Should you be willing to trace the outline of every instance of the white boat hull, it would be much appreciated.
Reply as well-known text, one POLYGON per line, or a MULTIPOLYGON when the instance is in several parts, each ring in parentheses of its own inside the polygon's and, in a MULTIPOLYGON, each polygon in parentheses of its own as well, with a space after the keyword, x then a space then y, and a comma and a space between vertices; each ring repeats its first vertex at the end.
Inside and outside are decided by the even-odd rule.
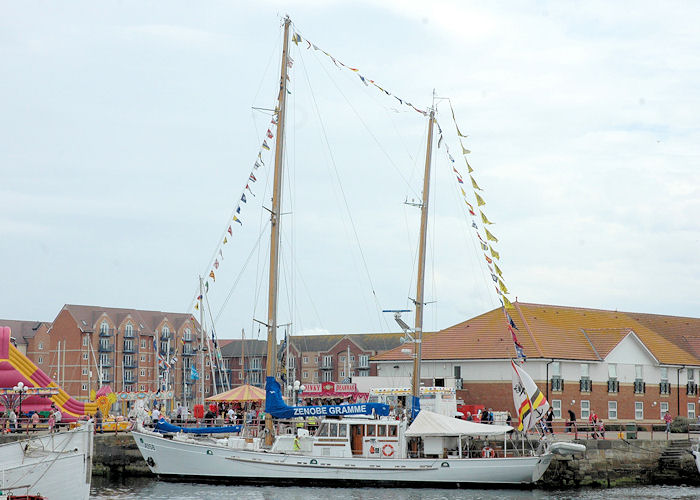
POLYGON ((407 484, 415 486, 433 484, 453 485, 488 484, 501 486, 530 484, 538 480, 547 468, 552 458, 551 454, 529 457, 449 459, 423 459, 323 457, 232 449, 222 446, 185 442, 164 438, 160 435, 134 431, 133 435, 138 447, 153 473, 165 478, 176 478, 180 480, 197 480, 231 482, 317 483, 337 484, 344 483, 377 483, 382 485, 407 484))
POLYGON ((0 445, 0 490, 5 494, 18 494, 42 495, 51 500, 89 500, 92 469, 92 427, 85 426, 84 428, 17 441, 0 445))

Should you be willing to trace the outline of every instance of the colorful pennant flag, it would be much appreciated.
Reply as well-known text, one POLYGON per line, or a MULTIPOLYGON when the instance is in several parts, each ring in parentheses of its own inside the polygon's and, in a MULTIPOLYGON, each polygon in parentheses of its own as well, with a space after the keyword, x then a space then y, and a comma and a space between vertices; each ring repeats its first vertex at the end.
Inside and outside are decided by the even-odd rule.
POLYGON ((486 235, 487 239, 494 242, 498 242, 498 240, 492 233, 491 234, 487 228, 484 228, 486 235))
POLYGON ((480 211, 482 222, 485 224, 493 224, 493 223, 489 221, 485 214, 481 211, 480 211))
POLYGON ((215 283, 215 275, 213 270, 212 270, 209 275, 209 278, 210 276, 215 283))

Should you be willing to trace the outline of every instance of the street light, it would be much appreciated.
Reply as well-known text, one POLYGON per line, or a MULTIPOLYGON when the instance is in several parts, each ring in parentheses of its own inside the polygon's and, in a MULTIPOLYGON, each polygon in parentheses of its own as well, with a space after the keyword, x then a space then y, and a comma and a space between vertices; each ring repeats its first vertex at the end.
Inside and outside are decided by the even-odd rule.
POLYGON ((19 393, 19 408, 18 425, 18 429, 21 429, 22 407, 22 399, 23 393, 26 393, 28 389, 21 380, 18 384, 13 387, 13 390, 19 393))
POLYGON ((294 385, 294 403, 295 405, 299 405, 299 394, 304 391, 306 387, 305 386, 301 384, 299 380, 295 380, 294 385))

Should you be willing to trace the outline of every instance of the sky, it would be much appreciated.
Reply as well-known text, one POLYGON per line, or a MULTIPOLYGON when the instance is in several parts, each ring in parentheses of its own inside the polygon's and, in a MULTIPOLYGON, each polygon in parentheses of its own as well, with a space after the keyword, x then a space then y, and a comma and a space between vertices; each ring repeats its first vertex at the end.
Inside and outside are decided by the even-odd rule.
POLYGON ((65 303, 192 313, 201 275, 207 277, 217 256, 216 282, 210 281, 207 310, 220 338, 265 338, 258 321, 266 322, 272 154, 261 149, 276 101, 284 14, 290 15, 296 33, 393 94, 385 95, 304 42, 292 46, 285 160, 279 323, 295 334, 399 331, 387 309, 412 309, 415 287, 418 210, 404 202, 420 197, 428 120, 391 96, 398 96, 425 110, 434 103, 444 142, 434 146, 427 265, 425 330, 442 329, 493 309, 499 304, 445 151, 447 145, 468 185, 469 181, 447 99, 453 105, 485 207, 511 301, 697 317, 700 276, 700 34, 696 27, 700 6, 687 2, 586 2, 314 1, 258 2, 16 2, 0 1, 0 318, 51 322, 65 303), (259 151, 266 165, 252 170, 259 151), (239 205, 242 225, 230 219, 239 205))

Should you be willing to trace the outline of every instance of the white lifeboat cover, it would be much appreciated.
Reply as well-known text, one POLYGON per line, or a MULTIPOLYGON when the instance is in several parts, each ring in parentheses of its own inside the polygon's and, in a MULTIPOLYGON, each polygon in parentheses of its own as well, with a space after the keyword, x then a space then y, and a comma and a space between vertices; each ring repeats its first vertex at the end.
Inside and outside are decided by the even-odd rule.
POLYGON ((411 424, 406 432, 406 436, 485 436, 503 434, 513 430, 513 427, 505 425, 495 425, 479 423, 453 418, 425 410, 421 410, 416 418, 411 424))

